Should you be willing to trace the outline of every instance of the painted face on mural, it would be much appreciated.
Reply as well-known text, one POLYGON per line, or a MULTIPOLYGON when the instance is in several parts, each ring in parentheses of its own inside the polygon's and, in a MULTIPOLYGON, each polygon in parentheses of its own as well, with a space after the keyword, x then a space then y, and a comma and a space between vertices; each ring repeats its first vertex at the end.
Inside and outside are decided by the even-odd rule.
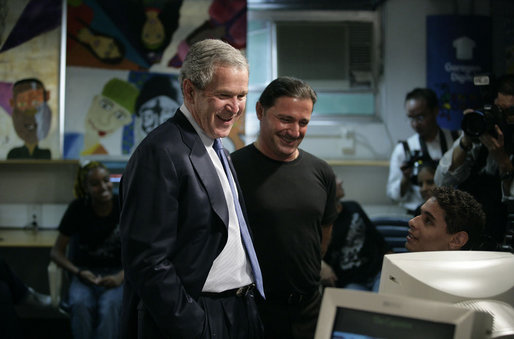
POLYGON ((158 12, 153 10, 146 11, 146 20, 143 26, 141 34, 141 38, 146 48, 153 50, 157 49, 161 47, 164 41, 165 37, 165 32, 164 27, 158 16, 158 12))
POLYGON ((107 97, 100 95, 96 95, 94 98, 86 117, 86 128, 92 129, 99 137, 103 137, 114 132, 119 128, 131 122, 132 117, 130 112, 129 112, 123 107, 107 97))
POLYGON ((99 34, 95 34, 88 29, 83 27, 78 33, 77 38, 83 43, 89 46, 94 54, 102 61, 110 61, 112 62, 121 58, 123 54, 114 38, 107 36, 99 34))
POLYGON ((39 86, 35 88, 27 89, 16 93, 15 100, 15 109, 21 112, 29 114, 35 114, 37 109, 40 105, 44 104, 45 100, 45 94, 44 89, 39 86))
POLYGON ((50 94, 38 82, 27 82, 17 85, 13 90, 13 96, 11 103, 13 110, 12 117, 15 130, 18 136, 25 142, 29 144, 36 144, 47 136, 50 128, 51 120, 51 111, 46 102, 50 94))
POLYGON ((139 110, 139 114, 141 118, 141 127, 144 132, 148 133, 156 127, 164 122, 174 115, 179 106, 179 104, 173 99, 168 96, 161 95, 151 99, 146 102, 141 106, 139 110))
POLYGON ((92 40, 91 45, 94 50, 103 60, 116 59, 122 57, 121 51, 119 49, 112 38, 107 37, 97 36, 92 40))

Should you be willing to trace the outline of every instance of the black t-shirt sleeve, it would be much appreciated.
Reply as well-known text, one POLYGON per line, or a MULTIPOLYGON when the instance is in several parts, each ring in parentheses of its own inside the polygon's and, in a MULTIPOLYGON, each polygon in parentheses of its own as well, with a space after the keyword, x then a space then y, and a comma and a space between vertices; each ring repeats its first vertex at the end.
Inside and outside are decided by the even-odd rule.
POLYGON ((69 237, 73 236, 77 231, 77 220, 80 220, 81 216, 81 208, 84 203, 83 199, 76 199, 69 204, 61 220, 58 228, 59 232, 69 237))
POLYGON ((322 225, 332 225, 337 218, 336 199, 336 180, 335 175, 332 169, 331 169, 327 163, 327 169, 326 167, 325 172, 327 183, 326 182, 327 192, 327 198, 324 215, 323 216, 322 225))

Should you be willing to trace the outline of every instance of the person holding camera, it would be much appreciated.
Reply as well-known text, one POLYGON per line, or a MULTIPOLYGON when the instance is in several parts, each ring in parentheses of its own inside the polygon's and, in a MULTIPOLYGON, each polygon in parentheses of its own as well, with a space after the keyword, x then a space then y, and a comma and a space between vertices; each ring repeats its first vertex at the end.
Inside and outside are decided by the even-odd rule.
POLYGON ((494 101, 494 105, 485 106, 483 110, 465 110, 462 125, 463 133, 460 138, 456 140, 450 150, 446 152, 440 161, 434 177, 437 186, 453 186, 470 193, 481 203, 486 214, 486 227, 484 233, 484 249, 496 249, 504 240, 509 211, 513 213, 510 207, 514 202, 514 167, 512 162, 514 148, 514 73, 499 78, 496 83, 496 89, 497 95, 494 101))
POLYGON ((406 94, 405 106, 411 126, 416 133, 404 141, 399 142, 393 150, 390 160, 389 174, 386 195, 406 209, 408 213, 413 214, 416 208, 424 202, 417 184, 417 168, 424 161, 438 161, 457 137, 457 133, 439 127, 436 120, 439 110, 437 96, 433 90, 426 88, 416 88, 406 94))

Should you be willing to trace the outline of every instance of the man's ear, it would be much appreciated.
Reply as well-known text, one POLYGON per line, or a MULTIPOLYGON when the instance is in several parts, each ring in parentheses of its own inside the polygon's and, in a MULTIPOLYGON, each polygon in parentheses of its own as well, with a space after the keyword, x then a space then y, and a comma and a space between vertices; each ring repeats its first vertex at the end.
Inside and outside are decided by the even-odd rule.
POLYGON ((195 89, 190 79, 184 79, 183 84, 183 90, 184 100, 188 102, 192 102, 194 98, 194 93, 195 89))
POLYGON ((469 238, 468 233, 464 231, 460 231, 452 235, 449 244, 449 249, 452 250, 458 250, 460 249, 468 242, 469 238))
POLYGON ((264 109, 262 105, 259 101, 257 101, 256 106, 256 113, 259 120, 261 120, 264 114, 264 109))

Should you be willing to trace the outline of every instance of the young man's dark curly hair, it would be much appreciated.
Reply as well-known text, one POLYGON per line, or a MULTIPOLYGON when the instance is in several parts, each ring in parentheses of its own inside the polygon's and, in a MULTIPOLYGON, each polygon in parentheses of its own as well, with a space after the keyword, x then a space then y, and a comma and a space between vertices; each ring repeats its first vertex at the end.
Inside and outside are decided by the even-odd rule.
POLYGON ((448 187, 434 187, 430 193, 430 197, 434 197, 438 204, 445 211, 445 219, 447 226, 447 233, 452 234, 462 231, 468 232, 468 241, 461 249, 475 249, 479 247, 482 232, 485 226, 485 215, 480 204, 469 193, 448 187))

